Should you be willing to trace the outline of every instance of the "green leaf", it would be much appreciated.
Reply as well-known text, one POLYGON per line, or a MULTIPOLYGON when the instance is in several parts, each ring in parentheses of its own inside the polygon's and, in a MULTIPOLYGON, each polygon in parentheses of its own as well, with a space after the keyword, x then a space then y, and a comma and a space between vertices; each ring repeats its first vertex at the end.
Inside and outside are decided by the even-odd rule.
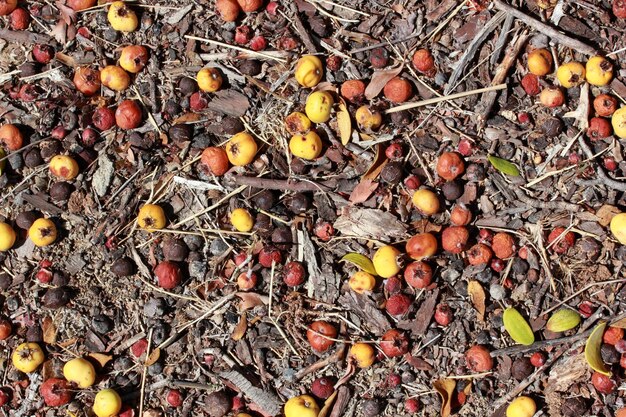
POLYGON ((515 342, 525 345, 530 345, 534 343, 535 337, 531 327, 522 315, 514 307, 509 307, 504 311, 503 318, 504 327, 515 342))
POLYGON ((519 176, 520 172, 518 168, 512 163, 504 159, 497 157, 493 155, 488 155, 488 159, 494 168, 503 173, 512 176, 519 176))
POLYGON ((345 261, 351 263, 356 266, 360 269, 364 271, 373 275, 378 275, 371 260, 365 256, 361 254, 357 253, 348 253, 342 257, 340 261, 345 261))
POLYGON ((601 347, 603 340, 603 335, 607 324, 606 322, 602 322, 597 325, 587 340, 585 347, 585 358, 590 366, 593 370, 608 376, 611 376, 611 372, 606 368, 601 356, 601 347))
POLYGON ((547 329, 552 332, 561 332, 566 331, 572 329, 580 324, 581 320, 580 314, 577 312, 566 308, 562 308, 557 311, 551 316, 546 325, 547 329))

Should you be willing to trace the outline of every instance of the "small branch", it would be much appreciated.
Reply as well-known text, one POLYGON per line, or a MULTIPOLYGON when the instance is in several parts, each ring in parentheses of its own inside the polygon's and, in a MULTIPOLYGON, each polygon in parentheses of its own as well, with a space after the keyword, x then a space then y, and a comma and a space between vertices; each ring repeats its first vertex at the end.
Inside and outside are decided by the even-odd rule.
POLYGON ((331 180, 318 183, 311 181, 305 181, 285 180, 264 178, 260 177, 238 176, 233 176, 229 179, 236 185, 240 185, 266 189, 295 191, 299 192, 332 191, 336 185, 335 181, 331 180))
POLYGON ((501 0, 494 0, 493 5, 494 3, 495 8, 504 11, 513 16, 525 24, 555 40, 559 43, 576 51, 581 52, 587 55, 595 55, 598 53, 596 49, 580 41, 562 33, 550 26, 505 3, 501 0))
POLYGON ((506 83, 492 86, 468 91, 445 96, 432 98, 430 99, 414 102, 408 103, 385 110, 385 114, 388 114, 425 106, 432 104, 436 104, 440 102, 448 101, 457 99, 486 92, 501 90, 507 87, 506 83))
MULTIPOLYGON (((312 40, 308 30, 304 26, 300 18, 298 10, 296 5, 294 2, 290 2, 290 9, 292 13, 293 17, 293 22, 296 29, 307 50, 311 54, 315 54, 319 52, 318 48, 312 40)), ((289 16, 285 16, 289 21, 289 16)))
POLYGON ((232 49, 242 52, 246 53, 253 56, 260 57, 281 62, 286 64, 287 60, 278 57, 272 54, 268 53, 259 52, 236 46, 225 43, 211 39, 193 36, 185 35, 185 38, 199 41, 232 49))
MULTIPOLYGON (((597 164, 596 171, 598 178, 602 184, 617 191, 626 192, 626 183, 615 180, 609 177, 601 166, 597 164)), ((584 153, 588 159, 594 159, 595 157, 594 153, 586 143, 582 135, 581 134, 578 138, 579 145, 584 153)))
POLYGON ((299 380, 303 378, 309 374, 314 372, 325 367, 330 364, 338 362, 343 358, 345 350, 345 344, 341 344, 337 349, 335 353, 312 364, 302 369, 295 374, 295 380, 299 380))
POLYGON ((0 38, 13 43, 30 44, 40 43, 41 44, 49 44, 52 38, 50 36, 38 34, 28 31, 13 31, 5 29, 0 29, 0 38))
POLYGON ((589 336, 594 329, 591 329, 582 333, 570 336, 554 339, 540 341, 528 346, 522 345, 515 345, 493 351, 489 354, 493 357, 508 356, 528 353, 529 352, 533 352, 550 346, 554 346, 576 342, 589 336))

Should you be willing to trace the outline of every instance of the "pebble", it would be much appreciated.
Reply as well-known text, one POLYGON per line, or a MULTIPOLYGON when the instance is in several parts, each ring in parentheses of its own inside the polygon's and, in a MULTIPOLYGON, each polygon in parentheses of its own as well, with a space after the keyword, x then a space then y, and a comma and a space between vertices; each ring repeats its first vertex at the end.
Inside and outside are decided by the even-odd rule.
POLYGON ((213 240, 210 245, 210 250, 211 254, 215 256, 219 256, 229 249, 229 247, 222 239, 218 238, 218 239, 213 240))
POLYGON ((489 292, 492 299, 500 301, 503 300, 506 296, 506 291, 504 287, 496 283, 490 285, 489 292))
POLYGON ((166 305, 162 298, 150 298, 144 305, 143 312, 144 316, 152 318, 161 316, 165 313, 166 305))

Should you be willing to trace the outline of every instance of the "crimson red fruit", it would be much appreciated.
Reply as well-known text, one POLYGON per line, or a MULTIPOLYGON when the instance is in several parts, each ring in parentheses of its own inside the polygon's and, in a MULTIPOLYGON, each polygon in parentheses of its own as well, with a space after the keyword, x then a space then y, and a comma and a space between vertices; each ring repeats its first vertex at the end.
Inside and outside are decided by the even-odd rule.
POLYGON ((451 181, 463 174, 465 170, 464 161, 458 153, 454 152, 443 152, 438 159, 436 169, 439 176, 447 181, 451 181))
POLYGON ((595 141, 609 137, 612 133, 612 128, 611 124, 608 119, 600 117, 594 117, 589 121, 589 126, 586 133, 591 141, 595 141))
POLYGON ((92 122, 95 127, 101 131, 105 131, 113 127, 116 123, 115 116, 115 112, 111 109, 107 107, 98 107, 94 112, 92 116, 92 122))
POLYGON ((435 310, 434 318, 437 323, 442 326, 446 326, 450 324, 454 317, 454 314, 451 308, 446 304, 438 304, 435 310))
POLYGON ((609 394, 613 392, 615 388, 615 384, 613 380, 609 377, 605 375, 598 372, 594 372, 591 379, 592 383, 598 392, 605 394, 609 394))
POLYGON ((9 392, 5 389, 0 389, 0 407, 4 406, 5 405, 9 402, 10 398, 10 396, 9 392))
POLYGON ((493 367, 493 360, 488 349, 482 345, 475 345, 466 352, 465 356, 467 365, 472 371, 477 372, 486 372, 490 371, 493 367))
POLYGON ((464 250, 466 245, 469 238, 469 233, 466 227, 460 226, 452 226, 445 229, 442 233, 441 240, 443 249, 449 252, 458 254, 464 250))
POLYGON ((250 44, 250 48, 255 51, 259 51, 265 49, 267 46, 267 42, 264 36, 260 35, 258 35, 251 39, 250 44))
POLYGON ((434 58, 431 52, 427 49, 418 49, 414 54, 412 58, 412 63, 415 69, 421 73, 429 77, 433 77, 436 73, 434 58))
POLYGON ((146 338, 142 338, 138 340, 137 340, 130 348, 133 355, 138 358, 142 356, 146 351, 148 346, 148 342, 146 338))
POLYGON ((547 359, 546 354, 542 352, 534 352, 530 359, 531 364, 535 367, 540 367, 544 365, 546 363, 547 359))
POLYGON ((569 232, 562 234, 567 230, 563 227, 557 227, 548 235, 548 243, 552 244, 551 249, 555 252, 560 254, 567 253, 568 249, 574 246, 575 240, 575 236, 573 232, 569 232), (561 236, 560 240, 557 243, 553 244, 552 243, 561 236))
POLYGON ((413 414, 418 412, 419 410, 419 402, 417 398, 408 398, 405 402, 405 409, 408 413, 413 414))
POLYGON ((264 267, 271 268, 273 262, 274 263, 278 264, 282 262, 282 255, 280 250, 275 247, 271 246, 266 246, 262 248, 258 255, 258 259, 260 264, 264 267))
POLYGON ((408 295, 400 293, 392 295, 387 301, 385 306, 386 310, 390 315, 395 316, 399 316, 403 315, 407 313, 412 303, 412 299, 408 295))
POLYGON ((469 249, 467 253, 468 261, 471 265, 476 265, 487 264, 491 261, 493 254, 492 250, 486 245, 482 243, 478 243, 469 249))
POLYGON ((618 18, 622 19, 626 18, 626 0, 613 0, 612 7, 613 14, 618 18))
POLYGON ((159 263, 155 269, 154 273, 158 280, 158 284, 161 288, 168 289, 172 289, 179 285, 182 280, 182 272, 179 266, 172 262, 168 261, 164 261, 159 263))
POLYGON ((197 91, 192 94, 189 101, 191 110, 197 112, 204 110, 208 105, 208 101, 204 92, 197 91))
POLYGON ((385 154, 387 158, 392 160, 399 159, 403 157, 403 149, 401 143, 397 142, 394 142, 387 147, 385 151, 385 154))
POLYGON ((307 331, 307 338, 313 350, 322 353, 326 351, 335 343, 333 339, 337 338, 338 331, 331 323, 320 320, 312 323, 307 331))
POLYGON ((522 78, 521 83, 522 86, 527 95, 534 96, 540 93, 541 89, 539 85, 539 77, 533 74, 529 73, 522 78))
POLYGON ((291 261, 284 266, 283 273, 283 280, 287 286, 294 287, 300 285, 304 282, 305 278, 305 270, 303 265, 299 262, 295 261, 291 261))
POLYGON ((320 377, 314 380, 311 386, 311 393, 316 397, 324 400, 328 398, 333 394, 335 381, 332 378, 324 376, 325 377, 320 377))
POLYGON ((42 64, 47 64, 53 59, 55 55, 55 51, 53 47, 49 45, 45 44, 36 44, 33 48, 32 52, 34 60, 42 64))
POLYGON ((333 236, 335 231, 331 223, 327 222, 318 222, 315 226, 314 231, 316 236, 321 240, 325 242, 329 241, 333 236))
POLYGON ((408 285, 414 288, 422 289, 427 287, 432 283, 433 274, 431 266, 425 262, 421 261, 413 262, 406 267, 404 273, 404 278, 408 285))
POLYGON ((7 319, 0 319, 0 340, 6 340, 12 333, 12 322, 7 319))
POLYGON ((179 407, 182 405, 183 401, 183 397, 181 393, 178 389, 170 389, 167 394, 166 399, 166 400, 170 406, 175 407, 179 407))
POLYGON ((40 393, 47 407, 56 407, 61 406, 70 402, 72 398, 72 393, 70 385, 66 380, 57 378, 50 378, 43 383, 40 387, 40 393))
POLYGON ((140 107, 135 100, 124 100, 118 107, 115 113, 115 117, 116 123, 120 128, 125 130, 132 129, 139 127, 142 121, 142 111, 140 107))
POLYGON ((395 329, 390 329, 383 335, 380 343, 380 347, 384 354, 388 357, 395 357, 403 355, 408 352, 409 348, 409 340, 405 334, 395 329))
POLYGON ((22 8, 16 8, 10 15, 10 25, 13 30, 26 30, 30 24, 30 15, 28 11, 22 8))

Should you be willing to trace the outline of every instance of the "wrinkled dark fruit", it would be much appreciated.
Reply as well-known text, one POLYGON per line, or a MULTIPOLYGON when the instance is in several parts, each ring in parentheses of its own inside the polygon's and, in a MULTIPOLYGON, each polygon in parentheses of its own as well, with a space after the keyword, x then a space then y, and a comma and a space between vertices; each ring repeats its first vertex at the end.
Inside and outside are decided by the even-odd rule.
POLYGON ((110 269, 113 274, 119 277, 129 276, 134 274, 135 268, 135 264, 129 257, 124 257, 117 260, 112 264, 110 269))

